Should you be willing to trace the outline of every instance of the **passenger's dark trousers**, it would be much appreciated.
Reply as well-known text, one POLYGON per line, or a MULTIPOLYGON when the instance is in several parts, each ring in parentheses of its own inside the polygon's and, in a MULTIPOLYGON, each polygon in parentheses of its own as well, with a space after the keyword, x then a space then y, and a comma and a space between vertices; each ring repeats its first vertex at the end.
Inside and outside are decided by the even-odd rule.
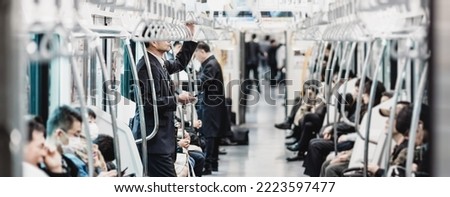
POLYGON ((249 64, 251 65, 246 65, 245 72, 245 80, 250 80, 250 73, 252 70, 253 74, 253 80, 250 81, 253 82, 249 84, 252 84, 254 82, 258 89, 259 89, 259 76, 258 65, 256 64, 257 65, 249 64))
POLYGON ((309 113, 304 115, 303 120, 300 126, 301 128, 301 136, 299 142, 300 147, 299 148, 299 154, 303 154, 307 151, 310 140, 314 138, 315 136, 314 132, 318 132, 323 124, 323 119, 322 121, 318 114, 314 113, 309 113))
POLYGON ((270 84, 272 85, 276 85, 276 77, 278 73, 278 70, 277 65, 270 65, 271 68, 270 73, 271 71, 270 76, 271 76, 270 80, 270 84))
POLYGON ((220 138, 216 137, 208 137, 210 138, 206 138, 206 145, 205 150, 206 154, 205 163, 205 170, 212 170, 212 168, 218 168, 218 164, 219 148, 219 142, 220 138))
POLYGON ((321 172, 321 167, 329 153, 334 150, 334 142, 331 140, 327 140, 320 138, 316 139, 313 139, 310 141, 308 149, 307 154, 303 163, 303 167, 305 167, 305 169, 304 174, 309 176, 312 177, 319 177, 321 172))
POLYGON ((329 163, 332 161, 330 160, 328 160, 324 162, 321 168, 321 177, 342 177, 343 175, 344 170, 348 169, 349 165, 349 161, 341 162, 333 164, 329 163))
POLYGON ((174 166, 174 162, 173 155, 171 154, 148 154, 148 176, 151 177, 177 177, 176 172, 174 166))
POLYGON ((205 157, 203 153, 204 152, 194 151, 189 151, 189 155, 194 159, 195 163, 194 167, 193 167, 196 177, 201 177, 202 175, 202 171, 204 167, 205 161, 205 157))
POLYGON ((294 120, 296 114, 299 109, 300 109, 301 105, 301 99, 296 97, 295 102, 292 108, 288 117, 287 118, 288 123, 292 124, 294 120))

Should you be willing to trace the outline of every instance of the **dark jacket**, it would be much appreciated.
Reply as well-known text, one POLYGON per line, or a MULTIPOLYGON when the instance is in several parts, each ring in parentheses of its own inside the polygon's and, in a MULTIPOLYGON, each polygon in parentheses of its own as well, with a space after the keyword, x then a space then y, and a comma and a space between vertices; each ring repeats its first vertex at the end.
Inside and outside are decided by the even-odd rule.
POLYGON ((282 44, 280 44, 276 46, 270 46, 270 47, 267 52, 268 56, 268 64, 269 64, 271 68, 277 68, 278 63, 277 60, 277 52, 280 47, 284 45, 282 44))
MULTIPOLYGON (((157 100, 157 106, 159 118, 159 130, 155 137, 147 142, 148 153, 153 154, 170 154, 174 153, 176 145, 174 122, 174 112, 177 106, 173 83, 170 78, 170 74, 178 72, 184 69, 191 59, 192 55, 196 48, 197 43, 188 41, 184 43, 182 48, 178 54, 176 60, 169 61, 165 60, 165 68, 160 63, 157 58, 150 54, 148 54, 152 73, 154 80, 155 89, 157 100)), ((154 119, 151 88, 144 57, 142 57, 139 61, 137 65, 138 76, 139 78, 144 106, 146 130, 146 135, 148 135, 152 132, 155 125, 154 119)), ((132 127, 133 134, 136 139, 141 139, 139 113, 137 107, 136 109, 132 127)))
POLYGON ((223 78, 222 70, 220 65, 214 56, 211 56, 203 62, 202 65, 199 78, 201 83, 202 94, 201 99, 201 109, 200 111, 202 119, 203 117, 202 124, 201 133, 206 137, 221 137, 225 135, 230 129, 230 123, 225 103, 224 85, 223 78))
POLYGON ((79 175, 79 169, 75 163, 70 159, 63 154, 61 162, 62 162, 62 167, 64 170, 64 172, 60 173, 54 173, 44 167, 40 168, 44 171, 51 177, 78 177, 79 175))
POLYGON ((253 41, 245 43, 245 64, 248 66, 255 66, 257 67, 259 63, 259 58, 260 54, 262 57, 264 54, 261 50, 259 44, 253 41))

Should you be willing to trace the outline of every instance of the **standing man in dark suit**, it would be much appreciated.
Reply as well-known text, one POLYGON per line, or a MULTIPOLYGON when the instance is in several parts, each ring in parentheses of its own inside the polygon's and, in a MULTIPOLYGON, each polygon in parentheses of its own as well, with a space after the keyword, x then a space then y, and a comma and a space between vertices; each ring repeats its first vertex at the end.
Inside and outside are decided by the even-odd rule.
MULTIPOLYGON (((186 41, 178 54, 176 59, 172 61, 164 60, 162 55, 171 49, 171 45, 169 41, 152 41, 145 44, 148 54, 151 69, 154 81, 157 102, 156 105, 159 117, 159 129, 157 134, 152 139, 147 142, 148 154, 148 175, 152 177, 176 177, 176 173, 174 168, 174 164, 176 148, 176 132, 174 122, 174 115, 177 105, 177 101, 181 103, 188 103, 194 101, 195 97, 191 96, 187 92, 183 92, 177 95, 170 77, 170 74, 178 72, 184 69, 190 60, 198 44, 191 41, 186 41)), ((137 65, 138 76, 141 84, 142 99, 144 103, 144 107, 146 132, 147 137, 152 132, 155 125, 153 112, 152 93, 145 60, 143 56, 139 61, 137 65)), ((136 113, 134 120, 132 131, 136 139, 145 138, 146 136, 141 136, 139 122, 139 113, 136 107, 136 113)), ((143 31, 150 37, 155 37, 151 34, 163 33, 161 32, 153 31, 154 27, 148 27, 143 31), (147 28, 153 28, 148 30, 147 28)), ((194 24, 187 24, 192 36, 194 32, 194 24)), ((137 147, 141 150, 141 145, 137 147)), ((142 155, 142 150, 139 151, 142 155)))
POLYGON ((256 85, 258 92, 260 92, 259 77, 259 71, 258 71, 260 60, 260 55, 266 57, 267 55, 266 53, 261 50, 259 43, 256 42, 256 34, 252 34, 251 41, 246 43, 245 44, 245 80, 250 80, 250 71, 252 71, 254 80, 253 80, 256 84, 256 85))
POLYGON ((200 108, 199 113, 201 113, 202 123, 201 133, 206 139, 206 145, 205 149, 206 154, 205 169, 203 173, 205 175, 211 174, 212 171, 218 171, 218 164, 219 142, 220 138, 224 136, 230 129, 230 123, 225 103, 224 84, 222 70, 220 64, 211 52, 210 46, 203 42, 199 42, 196 52, 195 57, 201 64, 200 74, 199 78, 201 85, 202 93, 200 103, 200 108))

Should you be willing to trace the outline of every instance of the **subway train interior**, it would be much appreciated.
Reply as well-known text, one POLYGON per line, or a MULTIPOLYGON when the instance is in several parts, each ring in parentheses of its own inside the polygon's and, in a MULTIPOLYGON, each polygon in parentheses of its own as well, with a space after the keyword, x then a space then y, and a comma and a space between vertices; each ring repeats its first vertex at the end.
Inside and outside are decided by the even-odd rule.
POLYGON ((450 28, 447 9, 450 1, 437 0, 141 0, 0 0, 0 103, 0 176, 135 177, 375 177, 427 177, 450 176, 449 131, 449 106, 446 102, 449 95, 450 75, 445 46, 450 28))

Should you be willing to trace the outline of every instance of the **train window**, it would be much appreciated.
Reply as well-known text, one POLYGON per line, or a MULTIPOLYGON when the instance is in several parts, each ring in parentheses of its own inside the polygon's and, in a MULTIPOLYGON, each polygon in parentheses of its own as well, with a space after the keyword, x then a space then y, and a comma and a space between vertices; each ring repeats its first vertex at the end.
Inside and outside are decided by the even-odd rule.
MULTIPOLYGON (((124 68, 122 73, 121 76, 121 95, 128 99, 131 99, 131 94, 133 94, 131 91, 130 87, 132 84, 133 76, 132 78, 131 68, 132 64, 127 51, 123 42, 121 42, 121 48, 123 52, 123 60, 124 58, 123 64, 124 68)), ((133 56, 134 57, 135 57, 136 51, 136 43, 132 41, 130 43, 133 56)))
MULTIPOLYGON (((49 102, 48 98, 49 92, 49 66, 48 62, 30 61, 28 65, 28 82, 27 86, 28 98, 28 113, 38 115, 46 120, 48 116, 48 110, 49 102)), ((40 41, 42 37, 42 34, 35 34, 31 36, 31 40, 39 45, 40 41)))

